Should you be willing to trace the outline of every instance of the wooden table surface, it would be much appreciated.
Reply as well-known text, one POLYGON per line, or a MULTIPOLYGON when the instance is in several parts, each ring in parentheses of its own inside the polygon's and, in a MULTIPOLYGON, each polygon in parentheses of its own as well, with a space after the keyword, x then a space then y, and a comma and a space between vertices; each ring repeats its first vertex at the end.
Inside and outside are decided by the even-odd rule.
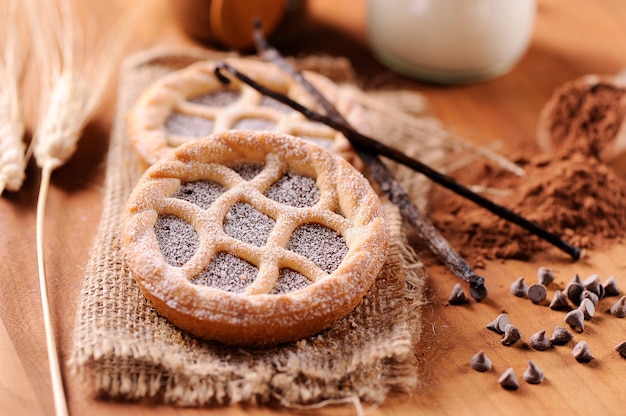
MULTIPOLYGON (((509 295, 508 286, 520 275, 532 280, 539 265, 554 269, 558 284, 564 285, 577 272, 583 277, 593 273, 616 276, 623 291, 626 286, 626 260, 624 244, 616 243, 591 252, 587 258, 573 264, 563 253, 549 250, 528 261, 491 261, 481 272, 487 277, 491 294, 485 302, 461 307, 445 306, 445 300, 457 278, 427 255, 429 273, 422 339, 417 349, 422 384, 411 396, 391 397, 377 409, 371 409, 371 414, 509 414, 624 414, 626 410, 626 362, 612 348, 626 339, 626 319, 617 319, 604 312, 607 302, 578 338, 586 340, 596 358, 591 364, 578 364, 571 355, 571 345, 544 352, 533 351, 524 342, 509 348, 500 345, 500 337, 484 327, 504 309, 525 335, 563 323, 563 314, 509 295), (546 372, 546 380, 540 386, 523 383, 517 392, 504 391, 497 382, 499 373, 512 366, 520 378, 530 358, 546 372), (494 370, 485 374, 473 371, 469 366, 469 357, 482 348, 494 362, 494 370)), ((285 53, 324 53, 349 57, 363 82, 370 86, 394 85, 421 91, 428 98, 434 114, 450 129, 480 146, 501 140, 504 151, 535 147, 534 131, 540 109, 556 87, 573 78, 590 73, 616 73, 626 66, 626 2, 619 0, 540 0, 534 37, 528 53, 511 73, 491 81, 467 86, 442 87, 423 84, 395 76, 375 61, 367 47, 365 31, 366 8, 363 1, 335 0, 310 0, 311 15, 317 22, 301 40, 285 48, 285 53)), ((0 201, 0 415, 52 415, 53 409, 38 288, 35 242, 35 207, 40 174, 31 162, 25 187, 18 193, 6 193, 0 201)), ((68 359, 77 300, 83 281, 83 273, 100 216, 105 156, 115 100, 113 87, 101 110, 86 130, 75 156, 53 175, 45 228, 47 269, 53 313, 61 359, 68 359)), ((125 415, 262 414, 291 413, 285 410, 235 407, 197 410, 100 401, 90 396, 88 387, 66 371, 64 375, 70 410, 74 415, 125 415)), ((157 45, 194 45, 174 23, 165 0, 155 0, 132 45, 135 50, 157 45)), ((351 408, 320 409, 320 414, 354 414, 351 408)), ((117 9, 127 8, 131 2, 115 1, 117 9)), ((112 15, 102 16, 99 28, 104 27, 112 15)))

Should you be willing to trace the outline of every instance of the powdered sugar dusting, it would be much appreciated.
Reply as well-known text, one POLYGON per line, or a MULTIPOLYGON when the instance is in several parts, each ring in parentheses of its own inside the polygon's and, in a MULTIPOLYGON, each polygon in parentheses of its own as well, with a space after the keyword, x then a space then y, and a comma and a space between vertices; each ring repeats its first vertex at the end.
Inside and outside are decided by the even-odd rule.
POLYGON ((165 121, 165 128, 170 134, 188 137, 203 137, 208 135, 213 132, 214 124, 213 120, 202 117, 185 114, 178 112, 172 112, 165 121))
POLYGON ((225 217, 224 226, 225 233, 246 243, 259 247, 265 245, 270 234, 275 225, 275 220, 262 213, 249 204, 241 202, 238 202, 232 206, 225 217))
POLYGON ((266 107, 273 108, 283 113, 289 113, 294 111, 288 106, 272 98, 267 96, 263 96, 261 100, 261 105, 262 107, 266 107))
POLYGON ((221 252, 216 255, 214 259, 210 262, 206 269, 201 272, 198 276, 189 281, 193 284, 202 285, 227 291, 237 293, 243 292, 254 280, 258 272, 258 268, 248 262, 228 253, 221 252))
POLYGON ((168 264, 179 267, 185 264, 193 255, 199 246, 199 238, 196 232, 192 226, 180 218, 172 215, 159 215, 155 224, 154 229, 160 249, 168 264))
POLYGON ((239 165, 230 168, 242 177, 242 179, 247 180, 247 181, 251 180, 263 170, 264 166, 263 164, 246 163, 239 165))
POLYGON ((348 251, 348 248, 344 238, 333 230, 319 224, 304 224, 296 229, 291 237, 287 249, 308 258, 324 271, 331 273, 340 265, 348 251))
POLYGON ((279 277, 274 288, 269 294, 280 294, 293 292, 306 287, 310 285, 311 283, 306 277, 299 273, 291 269, 281 269, 280 272, 279 277))
POLYGON ((204 209, 206 209, 210 207, 220 195, 224 193, 225 189, 222 185, 212 181, 195 181, 193 182, 189 182, 183 183, 173 197, 190 202, 204 209))
POLYGON ((302 135, 297 135, 301 138, 306 141, 324 148, 328 150, 332 149, 334 142, 325 137, 306 136, 302 135))
POLYGON ((315 205, 318 201, 320 197, 320 193, 317 187, 315 179, 295 174, 291 172, 287 172, 277 181, 268 188, 265 195, 269 198, 283 204, 295 207, 310 207, 315 205))
POLYGON ((244 118, 240 119, 233 125, 233 129, 257 131, 272 131, 276 129, 276 123, 274 120, 270 120, 262 118, 251 118, 244 118))
POLYGON ((203 94, 189 98, 188 101, 195 104, 210 106, 228 106, 233 104, 241 97, 240 91, 234 90, 221 89, 219 90, 213 91, 203 94))

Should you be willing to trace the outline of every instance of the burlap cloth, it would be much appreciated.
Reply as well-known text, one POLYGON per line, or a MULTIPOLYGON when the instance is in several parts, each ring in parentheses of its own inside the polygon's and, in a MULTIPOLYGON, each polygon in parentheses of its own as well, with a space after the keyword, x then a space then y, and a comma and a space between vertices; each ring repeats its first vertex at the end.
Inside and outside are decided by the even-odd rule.
MULTIPOLYGON (((406 243, 399 212, 387 202, 386 207, 392 231, 392 243, 387 264, 361 305, 335 326, 318 335, 299 342, 266 349, 235 348, 200 340, 173 326, 152 309, 131 277, 119 248, 119 229, 122 210, 141 172, 126 133, 125 114, 145 86, 163 74, 185 66, 198 59, 216 57, 209 52, 195 50, 182 52, 149 51, 130 58, 123 67, 120 79, 117 114, 114 122, 107 163, 102 219, 87 268, 76 320, 71 366, 91 386, 96 396, 127 400, 146 400, 183 406, 199 406, 241 403, 277 403, 287 406, 315 406, 346 401, 381 403, 390 392, 407 392, 416 386, 418 374, 415 346, 420 330, 420 309, 425 271, 423 267, 406 243)), ((299 65, 315 69, 341 83, 349 78, 350 68, 346 61, 317 57, 297 61, 299 65)), ((385 126, 384 115, 369 114, 375 134, 393 143, 393 126, 385 126)), ((380 98, 420 110, 421 96, 412 100, 390 93, 381 93, 380 98)), ((412 181, 411 192, 419 194, 419 181, 412 181)))

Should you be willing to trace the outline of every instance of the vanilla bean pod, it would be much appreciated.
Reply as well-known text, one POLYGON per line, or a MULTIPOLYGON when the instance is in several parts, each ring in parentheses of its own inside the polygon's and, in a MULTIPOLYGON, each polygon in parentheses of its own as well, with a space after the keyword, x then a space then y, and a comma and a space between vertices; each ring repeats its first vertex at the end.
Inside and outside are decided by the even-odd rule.
POLYGON ((401 152, 371 138, 336 120, 331 117, 313 111, 282 94, 265 87, 257 83, 231 66, 225 63, 220 63, 216 68, 216 75, 223 82, 230 82, 229 78, 222 74, 222 70, 229 72, 241 81, 262 93, 284 104, 301 113, 311 120, 320 122, 329 126, 344 134, 354 147, 363 147, 370 153, 385 156, 414 170, 423 174, 435 182, 486 209, 499 217, 515 224, 544 240, 568 254, 575 260, 580 259, 581 249, 566 242, 559 237, 516 213, 470 190, 452 178, 440 173, 419 161, 401 152))
MULTIPOLYGON (((380 159, 357 145, 355 149, 367 167, 370 174, 379 185, 381 189, 399 209, 402 216, 416 231, 424 240, 432 251, 448 266, 455 275, 469 284, 470 288, 470 294, 479 302, 487 296, 487 290, 484 284, 484 278, 477 275, 462 257, 452 249, 444 238, 426 217, 422 216, 417 207, 411 202, 410 197, 400 185, 393 175, 380 159)), ((221 69, 227 70, 247 84, 246 79, 241 79, 238 75, 244 75, 226 64, 219 63, 216 68, 216 74, 219 80, 226 83, 231 81, 221 73, 221 69)), ((250 86, 256 89, 257 84, 253 82, 250 86)))
MULTIPOLYGON (((355 150, 366 166, 370 175, 379 185, 389 198, 399 209, 402 216, 413 228, 427 244, 433 253, 443 261, 453 273, 469 284, 471 296, 480 301, 487 296, 487 291, 483 277, 477 275, 464 259, 450 246, 446 240, 426 217, 420 211, 386 165, 382 162, 378 156, 367 149, 353 143, 355 150)), ((253 35, 258 53, 265 59, 274 63, 290 75, 314 97, 332 119, 354 130, 350 124, 329 100, 274 48, 267 41, 261 29, 260 20, 255 20, 253 35)))
POLYGON ((386 165, 377 157, 359 147, 354 147, 359 156, 367 167, 369 173, 379 185, 381 189, 398 208, 402 216, 414 229, 426 243, 433 253, 457 276, 469 284, 471 296, 479 302, 487 296, 487 290, 483 277, 476 274, 466 261, 453 249, 434 226, 419 210, 412 202, 409 195, 400 185, 386 165))

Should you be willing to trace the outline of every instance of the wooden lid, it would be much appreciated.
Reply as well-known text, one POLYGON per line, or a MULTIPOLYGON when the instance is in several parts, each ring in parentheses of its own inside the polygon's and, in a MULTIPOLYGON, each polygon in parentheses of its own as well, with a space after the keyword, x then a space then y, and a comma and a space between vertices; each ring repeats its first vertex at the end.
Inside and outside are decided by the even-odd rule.
POLYGON ((286 0, 212 0, 210 8, 210 23, 212 35, 216 41, 225 46, 234 49, 243 49, 255 46, 252 35, 253 27, 252 22, 254 18, 260 18, 265 36, 269 36, 278 26, 285 13, 286 5, 286 0))

